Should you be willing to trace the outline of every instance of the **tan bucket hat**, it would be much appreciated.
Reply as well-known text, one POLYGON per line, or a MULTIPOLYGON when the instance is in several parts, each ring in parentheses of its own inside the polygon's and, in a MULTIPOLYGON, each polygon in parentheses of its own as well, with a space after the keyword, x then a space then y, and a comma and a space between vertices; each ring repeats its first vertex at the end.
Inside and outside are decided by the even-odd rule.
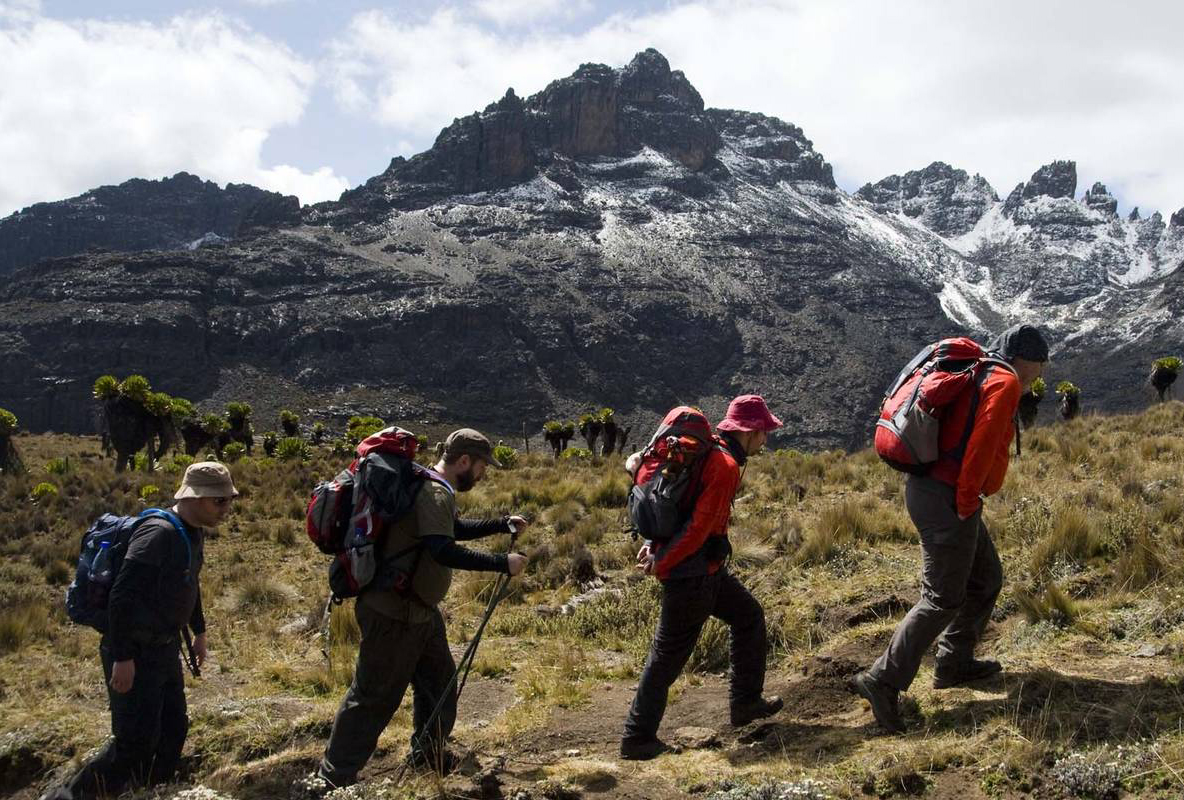
POLYGON ((230 472, 224 464, 208 461, 193 463, 186 469, 180 486, 174 496, 175 499, 214 497, 233 497, 239 494, 233 484, 230 472))

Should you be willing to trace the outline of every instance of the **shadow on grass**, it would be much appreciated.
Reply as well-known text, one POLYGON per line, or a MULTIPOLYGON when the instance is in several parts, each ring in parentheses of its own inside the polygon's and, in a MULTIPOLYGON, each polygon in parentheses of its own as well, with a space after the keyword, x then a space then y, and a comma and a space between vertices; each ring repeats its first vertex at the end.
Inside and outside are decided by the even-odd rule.
POLYGON ((1042 669, 1028 672, 1006 672, 971 687, 982 690, 1007 692, 1005 697, 977 699, 929 714, 926 719, 929 732, 946 731, 968 733, 990 719, 1007 719, 1028 738, 1078 745, 1152 737, 1184 727, 1184 693, 1181 686, 1182 678, 1148 677, 1136 682, 1129 682, 1065 675, 1052 670, 1042 669))
POLYGON ((735 747, 726 752, 725 756, 732 766, 742 766, 776 759, 793 764, 805 766, 840 762, 858 747, 868 736, 868 729, 818 723, 806 723, 798 721, 774 721, 758 724, 741 734, 735 747))

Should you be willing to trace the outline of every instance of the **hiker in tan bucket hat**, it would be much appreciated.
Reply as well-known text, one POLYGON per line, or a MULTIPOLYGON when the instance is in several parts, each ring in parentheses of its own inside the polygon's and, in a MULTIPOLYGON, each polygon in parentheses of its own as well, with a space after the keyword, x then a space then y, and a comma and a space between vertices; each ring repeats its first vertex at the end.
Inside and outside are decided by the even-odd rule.
POLYGON ((182 523, 185 534, 167 518, 147 517, 134 528, 109 593, 107 627, 99 646, 107 684, 114 736, 103 750, 80 770, 67 785, 57 787, 43 797, 53 800, 116 796, 130 785, 147 786, 173 779, 188 730, 188 723, 180 650, 181 628, 192 630, 195 667, 200 668, 209 653, 198 577, 203 564, 205 533, 225 518, 237 493, 227 466, 213 461, 190 464, 175 495, 176 502, 170 513, 182 523))

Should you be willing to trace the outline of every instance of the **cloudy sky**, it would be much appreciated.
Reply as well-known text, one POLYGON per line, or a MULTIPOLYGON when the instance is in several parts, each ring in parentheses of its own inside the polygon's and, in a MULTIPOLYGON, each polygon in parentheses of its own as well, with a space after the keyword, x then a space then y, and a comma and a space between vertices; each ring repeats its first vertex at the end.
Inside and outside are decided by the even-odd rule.
POLYGON ((1104 181, 1126 210, 1135 205, 1168 214, 1184 205, 1184 3, 1097 0, 636 0, 466 0, 381 3, 375 0, 0 0, 0 215, 132 177, 162 177, 184 169, 219 182, 247 182, 299 196, 304 203, 327 199, 383 170, 391 157, 424 151, 444 125, 497 99, 511 86, 524 97, 588 61, 620 66, 645 47, 656 47, 696 85, 708 105, 763 112, 801 125, 847 189, 939 160, 985 176, 1002 196, 1042 164, 1060 157, 1078 161, 1079 194, 1095 180, 1104 181))

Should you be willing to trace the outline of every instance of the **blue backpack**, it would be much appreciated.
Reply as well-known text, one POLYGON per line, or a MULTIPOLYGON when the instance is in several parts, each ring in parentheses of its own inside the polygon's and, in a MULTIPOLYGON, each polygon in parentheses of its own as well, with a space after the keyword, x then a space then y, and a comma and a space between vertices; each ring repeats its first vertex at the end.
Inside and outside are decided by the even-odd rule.
POLYGON ((152 518, 165 519, 173 525, 185 542, 188 564, 192 559, 190 538, 182 521, 170 511, 152 507, 135 516, 120 516, 105 513, 95 521, 83 536, 74 580, 66 590, 66 612, 73 622, 91 627, 104 634, 108 624, 108 604, 109 594, 125 555, 133 533, 140 523, 152 518))

